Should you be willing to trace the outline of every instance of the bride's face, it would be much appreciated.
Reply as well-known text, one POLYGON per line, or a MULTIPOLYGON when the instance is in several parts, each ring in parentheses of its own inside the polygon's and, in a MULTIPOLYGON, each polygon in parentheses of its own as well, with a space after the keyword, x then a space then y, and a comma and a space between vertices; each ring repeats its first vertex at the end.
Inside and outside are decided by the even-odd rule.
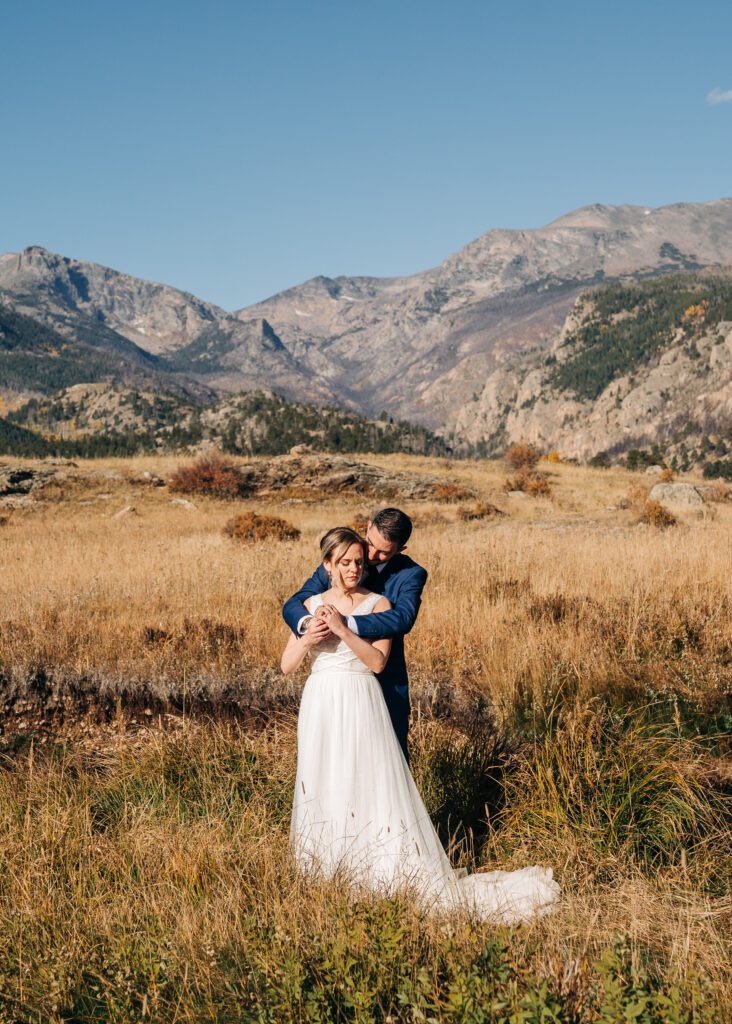
POLYGON ((333 583, 340 586, 346 590, 352 590, 358 586, 364 570, 364 552, 362 546, 354 542, 337 561, 326 561, 325 565, 331 574, 333 583))

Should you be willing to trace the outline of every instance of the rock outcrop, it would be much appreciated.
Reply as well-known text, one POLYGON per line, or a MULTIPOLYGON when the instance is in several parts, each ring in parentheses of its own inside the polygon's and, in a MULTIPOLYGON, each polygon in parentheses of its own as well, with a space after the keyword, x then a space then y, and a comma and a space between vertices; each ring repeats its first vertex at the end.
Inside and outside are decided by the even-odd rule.
POLYGON ((0 498, 18 495, 27 495, 41 488, 52 478, 56 475, 56 470, 44 467, 26 468, 13 467, 0 464, 0 498))
POLYGON ((666 482, 657 484, 651 489, 649 496, 650 500, 660 501, 664 506, 684 508, 698 508, 704 504, 704 498, 698 489, 690 484, 666 482))
POLYGON ((680 469, 709 457, 712 448, 726 454, 732 421, 732 320, 713 317, 714 309, 704 303, 716 302, 720 316, 727 315, 727 303, 732 301, 732 271, 723 269, 652 280, 628 288, 629 302, 608 313, 607 292, 581 296, 547 352, 520 354, 506 360, 489 375, 480 391, 456 413, 447 430, 468 442, 484 444, 489 454, 521 440, 584 462, 605 451, 614 457, 634 448, 649 449, 659 445, 667 458, 679 457, 680 469), (634 328, 621 334, 615 329, 624 324, 634 328))
POLYGON ((276 497, 313 499, 337 495, 356 495, 379 501, 397 499, 432 499, 437 500, 474 497, 473 492, 457 487, 446 487, 445 480, 423 475, 390 472, 372 464, 340 457, 313 453, 280 456, 269 460, 241 464, 237 468, 248 484, 248 492, 253 497, 276 497))

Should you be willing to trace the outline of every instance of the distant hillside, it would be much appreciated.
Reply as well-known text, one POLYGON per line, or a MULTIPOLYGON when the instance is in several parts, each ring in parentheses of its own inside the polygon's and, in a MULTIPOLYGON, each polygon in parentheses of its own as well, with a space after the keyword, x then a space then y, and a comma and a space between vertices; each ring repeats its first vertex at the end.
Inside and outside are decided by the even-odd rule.
POLYGON ((79 325, 71 338, 41 322, 0 303, 0 382, 7 391, 48 393, 78 382, 80 378, 91 381, 120 377, 153 376, 158 364, 158 359, 100 325, 96 326, 92 333, 87 325, 79 325))
POLYGON ((46 441, 36 433, 20 427, 4 418, 0 418, 0 453, 7 454, 13 454, 25 457, 42 457, 49 454, 49 447, 46 441))
POLYGON ((383 418, 372 421, 337 408, 322 408, 288 401, 272 392, 249 392, 207 405, 179 397, 98 383, 72 386, 44 399, 34 398, 7 415, 5 433, 0 432, 0 451, 21 454, 57 454, 87 456, 168 450, 193 449, 205 443, 213 443, 230 453, 279 455, 304 442, 319 450, 333 452, 401 452, 444 455, 450 453, 446 442, 424 428, 383 418))
POLYGON ((621 282, 589 290, 581 295, 549 352, 521 354, 489 376, 479 394, 462 408, 453 425, 455 435, 477 444, 486 453, 498 452, 514 441, 525 440, 582 460, 619 460, 630 452, 647 451, 675 466, 707 465, 712 457, 723 458, 732 451, 732 272, 720 270, 671 275, 660 279, 621 282))

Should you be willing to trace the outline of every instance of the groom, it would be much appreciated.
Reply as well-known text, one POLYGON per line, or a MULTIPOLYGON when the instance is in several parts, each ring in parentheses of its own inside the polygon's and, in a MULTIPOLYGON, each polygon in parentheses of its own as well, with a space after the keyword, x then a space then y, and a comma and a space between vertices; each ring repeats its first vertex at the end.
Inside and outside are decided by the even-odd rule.
MULTIPOLYGON (((369 590, 385 595, 393 606, 385 612, 347 617, 348 627, 364 638, 371 640, 392 638, 391 652, 384 671, 378 675, 395 732, 407 760, 409 756, 407 743, 410 711, 407 671, 404 652, 404 636, 413 627, 420 605, 422 591, 427 579, 427 571, 403 553, 412 531, 412 522, 405 513, 395 508, 385 508, 375 514, 367 524, 365 535, 367 543, 367 569, 361 582, 369 590)), ((302 634, 312 618, 303 603, 306 598, 327 591, 330 585, 322 563, 309 580, 283 606, 282 615, 293 633, 302 634)))

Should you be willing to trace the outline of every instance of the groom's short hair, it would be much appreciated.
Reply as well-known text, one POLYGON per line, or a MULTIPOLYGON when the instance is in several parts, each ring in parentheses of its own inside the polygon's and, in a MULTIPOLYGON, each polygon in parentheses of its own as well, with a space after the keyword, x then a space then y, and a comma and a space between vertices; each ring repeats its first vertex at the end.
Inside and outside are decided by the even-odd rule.
POLYGON ((401 548, 405 546, 411 535, 413 526, 410 517, 399 509, 390 507, 380 510, 373 515, 371 522, 383 537, 395 543, 401 548))

